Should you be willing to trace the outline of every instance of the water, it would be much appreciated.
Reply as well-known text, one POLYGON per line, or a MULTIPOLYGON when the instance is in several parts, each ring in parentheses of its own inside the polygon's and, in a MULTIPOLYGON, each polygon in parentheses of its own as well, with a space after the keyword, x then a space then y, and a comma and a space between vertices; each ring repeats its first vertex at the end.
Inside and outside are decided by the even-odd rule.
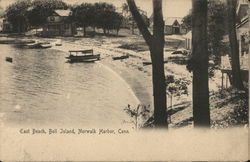
POLYGON ((1 52, 0 53, 0 120, 4 125, 21 126, 80 126, 84 127, 93 126, 104 126, 123 125, 122 120, 128 120, 128 117, 123 110, 127 104, 136 105, 138 101, 131 90, 126 83, 109 69, 100 63, 83 63, 71 64, 65 63, 67 54, 56 50, 20 49, 14 47, 10 45, 0 45, 1 52), (13 57, 13 63, 4 61, 6 56, 13 57))

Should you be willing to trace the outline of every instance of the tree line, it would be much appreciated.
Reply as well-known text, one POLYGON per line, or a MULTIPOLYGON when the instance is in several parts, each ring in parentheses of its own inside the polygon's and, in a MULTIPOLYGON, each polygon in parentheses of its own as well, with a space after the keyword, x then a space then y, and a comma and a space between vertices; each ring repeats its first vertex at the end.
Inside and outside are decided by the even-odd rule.
POLYGON ((86 35, 86 28, 89 27, 97 28, 101 28, 105 34, 111 30, 116 30, 118 33, 122 23, 123 17, 120 13, 117 12, 115 6, 111 4, 105 3, 83 3, 79 5, 70 5, 60 0, 20 0, 8 6, 5 12, 5 16, 9 22, 13 25, 14 32, 22 32, 26 31, 28 27, 39 28, 43 26, 47 22, 47 17, 51 15, 56 9, 68 9, 72 11, 72 13, 69 19, 70 21, 75 22, 78 27, 82 27, 84 30, 84 35, 86 35))

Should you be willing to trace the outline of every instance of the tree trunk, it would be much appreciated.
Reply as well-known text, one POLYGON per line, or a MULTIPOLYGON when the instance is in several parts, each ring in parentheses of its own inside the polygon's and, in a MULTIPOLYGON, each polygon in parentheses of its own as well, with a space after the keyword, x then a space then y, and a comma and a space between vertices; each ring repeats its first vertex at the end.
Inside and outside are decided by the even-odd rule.
POLYGON ((210 118, 209 101, 209 97, 208 74, 208 57, 207 34, 207 0, 193 0, 192 3, 193 7, 192 18, 192 45, 193 43, 192 59, 194 64, 193 75, 193 109, 194 127, 210 127, 210 118))
POLYGON ((132 19, 132 33, 134 36, 134 21, 132 19))
POLYGON ((137 25, 150 50, 150 54, 152 62, 152 76, 153 84, 154 106, 154 124, 156 128, 167 128, 168 126, 167 122, 166 95, 166 88, 165 81, 164 64, 163 50, 164 46, 164 24, 162 12, 162 0, 153 0, 154 25, 153 30, 153 35, 151 35, 143 19, 138 10, 134 1, 135 0, 127 0, 130 10, 137 25))
MULTIPOLYGON (((171 93, 170 97, 171 97, 170 101, 171 109, 169 110, 173 110, 173 104, 172 103, 173 99, 173 95, 171 93)), ((171 114, 169 114, 169 121, 171 124, 171 114)))
POLYGON ((19 35, 21 32, 21 26, 20 28, 21 24, 20 20, 18 20, 18 26, 17 27, 19 35))
POLYGON ((116 34, 118 37, 119 34, 119 30, 121 29, 116 29, 116 34))
POLYGON ((86 26, 84 24, 83 28, 84 32, 84 37, 86 37, 86 26))
POLYGON ((227 21, 229 33, 230 49, 232 69, 232 86, 240 90, 244 90, 243 82, 242 80, 240 67, 239 54, 239 47, 236 34, 236 5, 237 1, 235 0, 227 0, 228 10, 227 8, 228 18, 227 16, 228 20, 227 21))
POLYGON ((152 74, 153 86, 154 106, 154 117, 155 126, 158 127, 166 127, 167 125, 167 119, 166 98, 166 94, 165 75, 164 71, 163 54, 163 49, 161 45, 161 40, 156 38, 154 38, 153 43, 150 48, 151 57, 152 63, 152 74))

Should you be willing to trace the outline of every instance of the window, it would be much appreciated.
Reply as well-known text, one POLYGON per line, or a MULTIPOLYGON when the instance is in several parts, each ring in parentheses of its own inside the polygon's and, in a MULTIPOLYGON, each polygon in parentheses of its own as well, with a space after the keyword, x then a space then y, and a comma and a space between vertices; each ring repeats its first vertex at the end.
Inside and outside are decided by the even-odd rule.
POLYGON ((51 16, 50 18, 49 16, 49 20, 53 22, 54 20, 55 22, 55 17, 51 16))

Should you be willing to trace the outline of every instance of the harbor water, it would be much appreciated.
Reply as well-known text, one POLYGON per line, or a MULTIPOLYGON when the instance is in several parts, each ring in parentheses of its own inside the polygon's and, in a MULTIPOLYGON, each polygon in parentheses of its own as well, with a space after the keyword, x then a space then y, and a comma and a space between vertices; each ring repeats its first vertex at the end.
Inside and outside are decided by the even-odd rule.
POLYGON ((79 63, 71 64, 67 63, 65 58, 68 54, 60 51, 45 49, 23 49, 10 45, 0 45, 1 52, 0 53, 0 120, 3 125, 22 126, 79 126, 84 127, 97 126, 101 127, 106 126, 114 126, 125 125, 124 122, 129 120, 128 116, 123 110, 128 104, 135 105, 139 102, 126 82, 111 70, 100 63, 79 63), (13 57, 13 63, 4 61, 6 57, 13 57))

